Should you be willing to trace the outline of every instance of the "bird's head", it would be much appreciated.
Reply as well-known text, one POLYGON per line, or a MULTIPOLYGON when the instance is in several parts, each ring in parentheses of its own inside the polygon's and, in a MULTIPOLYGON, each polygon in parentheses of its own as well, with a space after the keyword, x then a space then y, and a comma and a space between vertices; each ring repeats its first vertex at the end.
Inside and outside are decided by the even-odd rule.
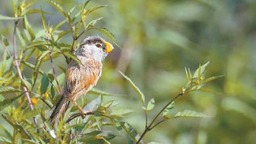
POLYGON ((90 36, 86 38, 85 38, 79 49, 77 49, 76 54, 79 55, 93 58, 98 61, 103 61, 108 54, 109 53, 114 49, 111 43, 108 42, 102 38, 98 36, 90 36))

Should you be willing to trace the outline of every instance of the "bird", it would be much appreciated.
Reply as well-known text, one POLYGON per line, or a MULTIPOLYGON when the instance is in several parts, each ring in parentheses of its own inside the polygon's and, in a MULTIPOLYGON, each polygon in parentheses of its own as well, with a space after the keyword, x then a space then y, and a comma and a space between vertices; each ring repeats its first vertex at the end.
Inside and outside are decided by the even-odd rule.
POLYGON ((70 102, 77 107, 82 117, 84 117, 85 112, 83 110, 77 103, 77 100, 82 96, 86 95, 86 93, 96 85, 100 77, 101 77, 103 64, 102 63, 105 58, 114 48, 112 44, 99 36, 89 36, 84 39, 79 48, 75 50, 74 54, 80 62, 73 60, 69 63, 66 71, 65 78, 65 82, 63 90, 63 93, 58 101, 55 106, 50 116, 50 122, 55 128, 58 124, 58 123, 65 113, 69 106, 70 102))

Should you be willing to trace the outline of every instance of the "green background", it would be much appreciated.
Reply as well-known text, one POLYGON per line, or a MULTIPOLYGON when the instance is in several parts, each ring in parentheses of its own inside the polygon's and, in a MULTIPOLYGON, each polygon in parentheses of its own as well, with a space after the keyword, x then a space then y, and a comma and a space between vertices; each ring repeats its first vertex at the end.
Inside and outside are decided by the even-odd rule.
MULTIPOLYGON (((89 19, 94 19, 98 17, 103 17, 96 26, 108 28, 116 38, 119 47, 115 44, 115 49, 108 57, 104 63, 103 74, 97 88, 117 95, 113 96, 122 107, 133 111, 123 119, 134 126, 140 134, 143 130, 145 121, 140 101, 132 89, 122 78, 118 72, 119 70, 127 74, 145 94, 147 102, 153 97, 156 101, 156 109, 150 113, 155 113, 160 107, 177 94, 186 83, 184 67, 194 70, 200 65, 210 61, 207 72, 207 76, 220 75, 224 76, 208 84, 205 91, 192 93, 176 101, 172 114, 182 110, 189 109, 202 112, 214 117, 211 118, 196 118, 172 119, 162 124, 146 135, 144 142, 152 141, 162 143, 187 144, 256 144, 256 56, 256 4, 255 0, 101 0, 92 1, 91 6, 100 5, 109 5, 95 12, 89 19)), ((46 16, 49 25, 55 25, 63 18, 50 7, 46 5, 44 1, 40 1, 36 6, 48 12, 46 16)), ((0 21, 0 33, 11 39, 13 28, 11 21, 0 21)), ((0 15, 13 16, 11 1, 1 0, 0 9, 0 15)), ((27 18, 35 29, 42 29, 40 16, 32 15, 27 18)), ((57 0, 58 3, 66 9, 70 9, 76 4, 80 4, 84 1, 57 0)), ((56 65, 66 65, 61 59, 55 59, 56 65)), ((102 35, 95 31, 90 31, 84 35, 102 35)), ((68 29, 65 25, 62 29, 68 29)), ((44 68, 50 68, 45 64, 44 68)), ((72 41, 67 38, 66 42, 72 41)))

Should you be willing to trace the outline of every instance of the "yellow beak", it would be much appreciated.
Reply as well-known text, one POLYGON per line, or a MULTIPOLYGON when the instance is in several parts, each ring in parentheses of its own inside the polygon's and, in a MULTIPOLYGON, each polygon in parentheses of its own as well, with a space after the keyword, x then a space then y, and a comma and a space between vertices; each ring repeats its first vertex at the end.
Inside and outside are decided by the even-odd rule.
POLYGON ((108 53, 110 53, 114 48, 111 43, 110 43, 106 41, 104 42, 106 46, 105 51, 108 53))

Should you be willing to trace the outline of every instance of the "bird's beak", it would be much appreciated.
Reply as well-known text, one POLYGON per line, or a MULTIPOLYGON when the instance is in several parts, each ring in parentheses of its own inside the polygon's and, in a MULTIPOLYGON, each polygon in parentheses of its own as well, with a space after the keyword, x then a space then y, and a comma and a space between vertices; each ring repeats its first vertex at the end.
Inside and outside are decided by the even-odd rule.
POLYGON ((105 53, 110 53, 114 48, 111 43, 110 43, 106 41, 104 42, 106 46, 105 51, 107 52, 105 53))

